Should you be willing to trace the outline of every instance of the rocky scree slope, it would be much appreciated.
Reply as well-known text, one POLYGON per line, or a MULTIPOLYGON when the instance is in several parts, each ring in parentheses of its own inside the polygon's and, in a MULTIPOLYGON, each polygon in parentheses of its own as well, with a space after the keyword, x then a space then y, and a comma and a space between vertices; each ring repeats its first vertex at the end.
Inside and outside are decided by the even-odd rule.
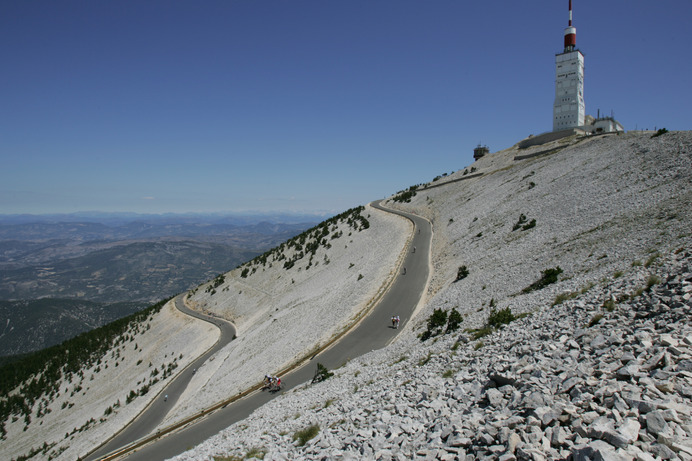
POLYGON ((576 298, 541 310, 476 341, 466 334, 444 336, 437 341, 422 344, 411 336, 383 350, 373 352, 336 371, 335 376, 317 385, 306 385, 279 398, 189 452, 179 455, 176 460, 210 460, 225 456, 264 455, 264 460, 327 459, 367 459, 390 460, 426 459, 455 460, 494 459, 506 460, 587 459, 619 460, 692 459, 692 328, 689 321, 692 314, 692 255, 686 250, 669 256, 653 270, 639 268, 628 276, 609 281, 576 298), (636 295, 654 272, 662 281, 636 295), (314 435, 304 444, 305 434, 314 435))
POLYGON ((391 346, 350 362, 325 383, 304 386, 277 399, 178 459, 210 459, 214 456, 265 454, 264 459, 628 459, 691 459, 692 333, 690 326, 692 279, 690 264, 692 134, 680 131, 654 138, 642 133, 582 139, 572 138, 524 150, 515 147, 484 157, 471 167, 482 176, 465 179, 463 170, 443 179, 450 184, 424 190, 421 186, 410 202, 396 205, 429 217, 434 223, 433 261, 435 270, 426 307, 391 346), (462 313, 464 334, 447 334, 421 343, 418 337, 435 308, 449 312, 453 307, 462 313), (515 320, 502 328, 482 330, 492 313, 508 310, 515 320), (549 268, 561 268, 557 282, 536 290, 525 290, 549 268), (461 265, 468 266, 468 277, 456 280, 461 265))

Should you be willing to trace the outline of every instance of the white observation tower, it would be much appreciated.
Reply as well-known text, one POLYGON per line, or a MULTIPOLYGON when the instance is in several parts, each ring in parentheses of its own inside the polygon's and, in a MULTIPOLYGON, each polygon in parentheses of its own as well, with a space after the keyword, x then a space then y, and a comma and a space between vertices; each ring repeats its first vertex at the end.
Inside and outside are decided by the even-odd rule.
POLYGON ((584 56, 576 47, 576 28, 572 26, 572 1, 569 0, 569 23, 564 32, 564 51, 556 55, 556 73, 555 96, 553 111, 553 131, 558 131, 576 128, 584 125, 585 107, 583 94, 584 78, 584 56))

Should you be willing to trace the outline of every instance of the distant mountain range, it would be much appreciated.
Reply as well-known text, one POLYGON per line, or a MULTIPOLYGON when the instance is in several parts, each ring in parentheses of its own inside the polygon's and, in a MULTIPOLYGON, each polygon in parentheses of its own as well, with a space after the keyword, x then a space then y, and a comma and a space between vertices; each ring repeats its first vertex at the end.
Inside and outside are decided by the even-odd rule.
POLYGON ((133 312, 159 300, 187 290, 256 256, 312 226, 318 218, 304 215, 221 216, 213 215, 150 215, 90 213, 70 215, 0 215, 0 300, 7 300, 0 308, 0 354, 19 353, 54 344, 84 331, 133 312), (30 342, 23 337, 30 326, 36 334, 30 342))
POLYGON ((207 224, 216 224, 242 226, 257 224, 262 222, 288 224, 298 224, 308 222, 316 223, 321 221, 326 217, 330 216, 329 212, 303 213, 262 212, 230 213, 179 213, 145 214, 122 212, 110 212, 86 211, 84 212, 45 214, 0 214, 0 225, 46 223, 96 223, 115 227, 135 222, 146 223, 157 225, 178 224, 182 223, 199 226, 207 224))

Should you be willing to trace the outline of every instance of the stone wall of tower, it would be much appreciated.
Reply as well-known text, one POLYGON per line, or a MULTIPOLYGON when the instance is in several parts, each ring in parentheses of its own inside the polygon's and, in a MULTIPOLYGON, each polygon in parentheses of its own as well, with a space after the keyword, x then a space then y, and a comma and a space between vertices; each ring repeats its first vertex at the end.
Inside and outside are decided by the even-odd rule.
POLYGON ((553 131, 557 131, 584 126, 585 107, 583 94, 584 78, 584 57, 579 50, 573 50, 556 55, 556 74, 555 95, 553 115, 553 131))

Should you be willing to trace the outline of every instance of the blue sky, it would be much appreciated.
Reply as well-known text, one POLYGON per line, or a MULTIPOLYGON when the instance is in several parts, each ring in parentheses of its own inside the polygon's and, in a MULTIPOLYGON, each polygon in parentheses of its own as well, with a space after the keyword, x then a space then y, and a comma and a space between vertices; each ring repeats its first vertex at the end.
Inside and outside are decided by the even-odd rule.
MULTIPOLYGON (((284 211, 337 213, 472 164, 472 149, 480 142, 496 151, 510 146, 529 135, 551 130, 554 89, 554 55, 562 49, 562 35, 568 19, 567 0, 505 1, 418 0, 278 1, 37 1, 0 1, 0 213, 45 213, 85 211, 186 212, 284 211)), ((613 113, 626 129, 664 127, 670 130, 688 130, 692 125, 691 95, 692 69, 688 42, 692 1, 572 0, 578 45, 585 55, 585 98, 587 114, 613 113)))

